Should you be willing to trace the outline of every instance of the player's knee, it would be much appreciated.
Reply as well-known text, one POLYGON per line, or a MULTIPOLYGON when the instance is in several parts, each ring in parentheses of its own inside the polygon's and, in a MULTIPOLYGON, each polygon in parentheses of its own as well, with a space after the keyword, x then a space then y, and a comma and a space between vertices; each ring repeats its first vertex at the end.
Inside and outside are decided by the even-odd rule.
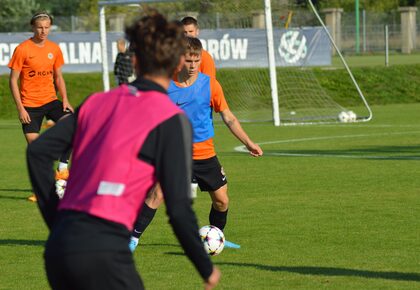
POLYGON ((213 202, 213 207, 217 210, 222 212, 227 210, 229 205, 229 199, 227 195, 226 195, 222 197, 219 197, 215 200, 213 202))
POLYGON ((149 194, 145 201, 148 206, 152 208, 158 208, 164 201, 163 193, 160 187, 161 186, 158 186, 152 190, 149 194))
POLYGON ((148 199, 146 200, 146 204, 151 208, 157 209, 164 201, 164 199, 162 198, 158 198, 156 199, 148 199))

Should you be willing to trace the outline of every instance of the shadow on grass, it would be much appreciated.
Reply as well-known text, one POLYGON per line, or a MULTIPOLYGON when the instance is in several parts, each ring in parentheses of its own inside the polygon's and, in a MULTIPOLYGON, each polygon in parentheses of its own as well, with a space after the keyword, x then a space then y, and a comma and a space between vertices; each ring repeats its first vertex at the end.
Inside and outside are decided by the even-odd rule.
POLYGON ((411 281, 420 282, 420 273, 387 272, 374 271, 364 270, 348 269, 344 268, 322 267, 308 266, 272 266, 259 264, 247 263, 238 263, 222 262, 218 262, 217 265, 237 266, 242 267, 251 267, 262 270, 268 271, 283 272, 287 272, 296 273, 304 275, 311 275, 334 276, 350 276, 366 278, 386 279, 390 280, 411 281))
POLYGON ((140 243, 139 246, 142 247, 160 247, 164 246, 175 247, 180 248, 180 245, 179 244, 163 243, 150 243, 144 244, 140 243))
POLYGON ((0 192, 5 192, 17 193, 15 192, 21 193, 26 195, 24 196, 20 196, 2 195, 0 194, 0 198, 0 199, 4 199, 21 200, 26 200, 31 193, 32 195, 32 190, 30 189, 18 189, 4 188, 0 188, 0 192))
POLYGON ((387 146, 375 148, 344 149, 332 150, 264 150, 265 155, 281 157, 327 157, 359 159, 382 160, 411 160, 416 161, 420 160, 420 145, 414 146, 387 146))
MULTIPOLYGON (((393 146, 369 147, 353 149, 351 148, 347 149, 325 150, 309 150, 301 149, 303 150, 283 149, 264 149, 264 155, 268 156, 285 157, 324 157, 357 159, 380 160, 412 160, 416 161, 420 160, 420 145, 414 145, 410 146, 393 146)), ((241 152, 221 151, 217 153, 220 156, 238 157, 239 156, 247 156, 247 153, 241 152)))
POLYGON ((164 253, 168 255, 181 256, 185 256, 185 253, 183 252, 166 252, 164 253))
POLYGON ((14 189, 10 188, 0 188, 0 192, 17 192, 32 193, 32 189, 18 189, 12 188, 14 189))
POLYGON ((8 246, 12 245, 16 245, 21 246, 19 245, 30 246, 44 246, 46 241, 42 240, 26 240, 8 239, 0 239, 0 246, 4 245, 8 246))

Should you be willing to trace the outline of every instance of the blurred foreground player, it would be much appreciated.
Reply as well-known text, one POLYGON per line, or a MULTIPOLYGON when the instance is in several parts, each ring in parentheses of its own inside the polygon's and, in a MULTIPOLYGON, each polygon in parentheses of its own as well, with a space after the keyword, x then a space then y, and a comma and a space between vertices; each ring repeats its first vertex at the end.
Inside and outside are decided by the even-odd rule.
POLYGON ((29 171, 33 188, 39 200, 38 204, 44 219, 51 231, 44 254, 47 276, 53 289, 144 289, 127 245, 134 222, 147 194, 158 180, 163 190, 170 223, 185 252, 203 278, 205 289, 212 289, 220 280, 220 271, 214 267, 205 252, 198 234, 197 221, 190 202, 191 150, 191 127, 185 115, 169 100, 166 91, 176 67, 184 62, 185 42, 181 29, 174 23, 169 23, 159 14, 152 12, 126 29, 126 35, 132 46, 136 56, 138 78, 131 86, 123 85, 109 92, 93 94, 76 110, 75 114, 63 120, 42 135, 28 147, 27 156, 29 171), (52 168, 54 159, 73 144, 72 165, 66 193, 60 202, 55 194, 52 168))

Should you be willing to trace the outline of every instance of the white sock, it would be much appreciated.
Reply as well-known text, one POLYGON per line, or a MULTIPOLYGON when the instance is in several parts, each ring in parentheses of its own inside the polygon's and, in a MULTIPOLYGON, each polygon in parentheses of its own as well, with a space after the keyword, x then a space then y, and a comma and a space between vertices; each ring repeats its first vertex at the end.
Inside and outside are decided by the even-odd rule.
POLYGON ((60 171, 64 170, 68 168, 68 163, 60 162, 59 162, 58 166, 58 170, 60 171))

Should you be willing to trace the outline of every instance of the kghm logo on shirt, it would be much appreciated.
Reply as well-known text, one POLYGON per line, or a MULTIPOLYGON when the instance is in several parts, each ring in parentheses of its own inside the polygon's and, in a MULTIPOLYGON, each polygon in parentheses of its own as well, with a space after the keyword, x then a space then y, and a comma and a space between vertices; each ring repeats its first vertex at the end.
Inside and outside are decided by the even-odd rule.
POLYGON ((35 71, 31 70, 33 71, 29 71, 28 76, 32 78, 32 77, 36 76, 41 77, 45 77, 53 75, 53 71, 35 71))

